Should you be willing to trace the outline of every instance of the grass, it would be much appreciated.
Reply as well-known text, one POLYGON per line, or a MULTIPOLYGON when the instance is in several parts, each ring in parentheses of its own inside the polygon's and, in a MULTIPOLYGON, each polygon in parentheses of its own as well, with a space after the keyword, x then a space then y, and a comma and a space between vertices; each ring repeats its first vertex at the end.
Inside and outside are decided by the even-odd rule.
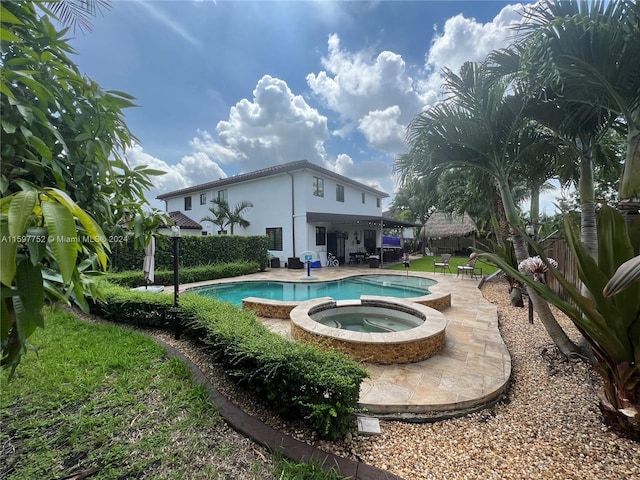
MULTIPOLYGON (((434 272, 434 264, 437 260, 439 262, 441 258, 440 256, 425 256, 415 259, 416 258, 411 259, 410 264, 409 271, 434 272)), ((492 264, 478 260, 475 266, 482 268, 483 275, 490 275, 499 269, 496 266, 492 264)), ((464 265, 469 261, 469 257, 451 257, 450 262, 450 269, 453 274, 456 274, 456 268, 460 265, 464 265)), ((400 270, 404 271, 405 269, 402 263, 387 268, 394 270, 400 270)))
MULTIPOLYGON (((38 354, 30 353, 24 357, 13 378, 9 381, 6 370, 0 377, 0 444, 3 460, 0 466, 0 479, 64 478, 90 472, 93 479, 148 478, 224 478, 223 467, 236 448, 221 434, 222 420, 204 388, 193 383, 187 366, 178 360, 167 357, 162 347, 140 334, 114 326, 80 321, 69 313, 51 309, 46 311, 46 329, 39 329, 30 339, 38 354)), ((333 479, 337 476, 316 476, 317 465, 284 462, 289 471, 279 467, 280 461, 273 467, 262 464, 246 465, 247 478, 253 477, 252 472, 264 472, 265 468, 273 468, 273 475, 282 480, 300 478, 333 479), (298 474, 306 468, 310 475, 298 474)))
POLYGON ((301 464, 289 461, 283 458, 277 460, 274 472, 277 479, 282 480, 347 480, 341 476, 337 472, 335 468, 330 469, 327 473, 318 462, 312 461, 307 463, 301 464))

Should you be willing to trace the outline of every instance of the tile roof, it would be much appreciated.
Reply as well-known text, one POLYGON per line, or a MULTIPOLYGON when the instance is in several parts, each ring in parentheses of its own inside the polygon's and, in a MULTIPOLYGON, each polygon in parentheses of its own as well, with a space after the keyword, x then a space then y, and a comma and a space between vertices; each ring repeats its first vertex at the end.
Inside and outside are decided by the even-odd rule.
POLYGON ((388 194, 366 185, 355 181, 305 160, 301 160, 283 164, 275 165, 262 169, 197 185, 158 195, 156 198, 162 200, 195 192, 199 191, 212 189, 243 182, 298 170, 310 169, 327 176, 335 178, 342 182, 347 183, 368 191, 380 197, 385 198, 389 196, 388 194))
POLYGON ((197 222, 193 220, 181 212, 177 211, 169 212, 169 217, 175 224, 181 228, 192 229, 202 229, 202 226, 197 222))

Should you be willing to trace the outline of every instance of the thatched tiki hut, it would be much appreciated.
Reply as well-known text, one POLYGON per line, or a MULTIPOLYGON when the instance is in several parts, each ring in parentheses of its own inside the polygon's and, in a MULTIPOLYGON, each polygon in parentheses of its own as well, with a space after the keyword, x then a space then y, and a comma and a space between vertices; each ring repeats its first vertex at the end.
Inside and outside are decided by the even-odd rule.
POLYGON ((420 238, 433 254, 439 255, 445 253, 465 256, 470 254, 470 247, 475 247, 478 231, 476 224, 466 212, 462 216, 458 215, 454 215, 442 212, 435 212, 429 218, 420 233, 420 238))

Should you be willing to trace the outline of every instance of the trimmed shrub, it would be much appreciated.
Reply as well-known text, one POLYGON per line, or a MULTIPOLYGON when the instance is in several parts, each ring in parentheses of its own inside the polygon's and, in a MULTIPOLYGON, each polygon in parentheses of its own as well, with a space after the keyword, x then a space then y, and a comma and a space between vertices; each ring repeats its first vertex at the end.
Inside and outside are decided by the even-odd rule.
MULTIPOLYGON (((241 261, 258 263, 260 270, 266 270, 269 261, 267 236, 240 236, 236 235, 204 236, 187 235, 180 238, 180 269, 186 268, 241 261)), ((110 257, 110 270, 115 272, 142 269, 144 257, 144 251, 134 249, 132 238, 128 237, 123 241, 111 244, 112 251, 110 257)), ((158 234, 156 238, 156 250, 155 259, 156 267, 159 271, 168 270, 173 270, 173 242, 170 236, 158 234)))
POLYGON ((97 279, 96 283, 100 292, 105 297, 105 302, 90 302, 91 312, 107 320, 117 323, 124 323, 137 326, 159 328, 166 328, 173 317, 173 297, 169 295, 139 291, 133 291, 113 284, 101 279, 97 279))
POLYGON ((92 307, 95 313, 110 320, 138 325, 169 328, 175 314, 188 335, 202 342, 214 362, 222 366, 226 373, 242 387, 254 394, 269 401, 273 409, 286 418, 301 419, 325 438, 339 439, 354 427, 354 415, 358 410, 360 384, 369 374, 359 364, 341 353, 324 351, 318 347, 300 344, 286 339, 272 332, 257 320, 254 314, 243 310, 231 304, 188 293, 181 295, 179 307, 174 311, 172 296, 154 293, 133 292, 100 279, 100 286, 107 303, 95 303, 92 307))
MULTIPOLYGON (((260 270, 259 264, 255 262, 234 262, 230 263, 186 268, 179 270, 179 279, 182 284, 232 277, 255 273, 260 270)), ((145 285, 144 273, 141 269, 140 271, 131 271, 112 273, 106 274, 106 279, 118 285, 126 287, 133 288, 145 285)), ((153 272, 155 273, 154 283, 158 285, 173 285, 174 279, 174 274, 173 270, 162 270, 153 272)))

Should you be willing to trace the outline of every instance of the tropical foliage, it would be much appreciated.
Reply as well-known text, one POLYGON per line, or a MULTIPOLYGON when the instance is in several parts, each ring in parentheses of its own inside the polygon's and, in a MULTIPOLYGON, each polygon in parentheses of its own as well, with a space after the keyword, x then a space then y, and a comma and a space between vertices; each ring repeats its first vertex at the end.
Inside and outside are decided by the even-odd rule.
MULTIPOLYGON (((483 64, 466 63, 457 74, 451 71, 446 72, 444 86, 447 98, 416 117, 409 127, 407 138, 410 146, 409 153, 402 158, 398 168, 410 172, 420 172, 425 176, 455 168, 475 170, 486 174, 493 182, 500 195, 506 218, 511 226, 522 225, 522 218, 513 194, 512 183, 523 178, 518 176, 522 169, 521 165, 533 162, 550 162, 557 150, 557 142, 545 131, 538 128, 523 114, 528 104, 528 97, 505 79, 496 79, 483 64)), ((566 354, 576 352, 577 348, 558 324, 548 306, 535 291, 528 290, 529 295, 543 324, 560 349, 566 354)), ((529 255, 525 241, 517 232, 511 235, 517 260, 521 262, 529 255)))
POLYGON ((562 103, 568 106, 564 122, 574 126, 574 131, 580 125, 593 120, 594 116, 608 115, 621 119, 627 140, 626 156, 620 184, 619 197, 622 209, 635 217, 640 207, 640 64, 637 60, 640 56, 640 5, 632 0, 582 2, 578 1, 548 1, 539 2, 528 11, 526 46, 523 52, 525 69, 529 78, 562 97, 562 103))
POLYGON ((2 109, 0 199, 1 323, 2 366, 15 368, 27 347, 27 339, 38 326, 43 326, 42 307, 48 301, 72 301, 86 309, 85 296, 100 295, 91 281, 91 273, 106 268, 110 240, 142 214, 144 191, 151 183, 150 177, 162 173, 142 167, 130 168, 123 154, 135 139, 124 122, 122 109, 133 105, 131 96, 120 92, 106 91, 93 81, 81 75, 69 56, 73 51, 64 38, 66 30, 58 32, 49 18, 51 13, 31 2, 3 2, 0 6, 0 40, 1 52, 0 101, 2 109))
POLYGON ((537 291, 543 298, 556 306, 568 315, 592 346, 600 373, 605 381, 600 393, 602 412, 631 437, 640 440, 640 301, 640 256, 640 219, 636 219, 632 225, 627 225, 620 213, 608 206, 602 206, 598 220, 599 254, 597 260, 593 258, 589 250, 581 243, 577 226, 567 217, 565 228, 569 245, 577 260, 579 277, 588 289, 589 295, 585 295, 567 281, 551 260, 547 258, 540 246, 532 242, 532 246, 539 255, 538 261, 543 262, 546 271, 554 276, 571 298, 572 302, 565 301, 533 275, 522 275, 501 257, 493 254, 480 255, 495 263, 511 276, 518 278, 537 291))
POLYGON ((200 221, 208 221, 220 227, 223 232, 228 225, 230 228, 230 234, 233 235, 235 225, 238 225, 243 228, 246 228, 250 226, 250 222, 245 219, 243 215, 250 208, 254 206, 251 201, 242 201, 235 205, 233 209, 230 206, 227 200, 221 198, 217 198, 210 201, 215 205, 209 208, 212 215, 203 217, 200 221))
MULTIPOLYGON (((592 347, 605 382, 602 397, 602 410, 628 431, 638 433, 638 342, 640 338, 638 280, 640 273, 638 254, 638 223, 631 220, 640 213, 640 61, 640 6, 634 1, 593 2, 544 0, 527 7, 523 25, 511 47, 491 54, 484 64, 465 64, 459 73, 444 72, 445 99, 420 114, 408 127, 409 152, 400 156, 395 164, 403 179, 415 176, 446 178, 447 172, 473 169, 486 173, 499 192, 513 243, 513 256, 500 240, 489 247, 494 252, 486 257, 500 266, 515 281, 524 282, 546 329, 564 354, 575 353, 575 346, 547 312, 549 300, 568 313, 592 347), (524 232, 525 217, 534 228, 538 222, 537 196, 549 177, 577 184, 581 228, 575 227, 568 217, 555 228, 562 229, 579 264, 582 292, 567 282, 544 256, 543 250, 524 232), (564 302, 542 284, 518 272, 517 264, 535 266, 541 271, 548 268, 575 302, 564 302), (533 204, 528 215, 520 211, 514 190, 523 186, 529 189, 533 204), (609 207, 604 207, 597 222, 597 203, 610 198, 626 216, 627 223, 609 207), (529 260, 528 248, 533 248, 542 260, 529 260), (619 187, 617 199, 611 190, 619 187)), ((458 196, 454 187, 448 191, 458 196)))

